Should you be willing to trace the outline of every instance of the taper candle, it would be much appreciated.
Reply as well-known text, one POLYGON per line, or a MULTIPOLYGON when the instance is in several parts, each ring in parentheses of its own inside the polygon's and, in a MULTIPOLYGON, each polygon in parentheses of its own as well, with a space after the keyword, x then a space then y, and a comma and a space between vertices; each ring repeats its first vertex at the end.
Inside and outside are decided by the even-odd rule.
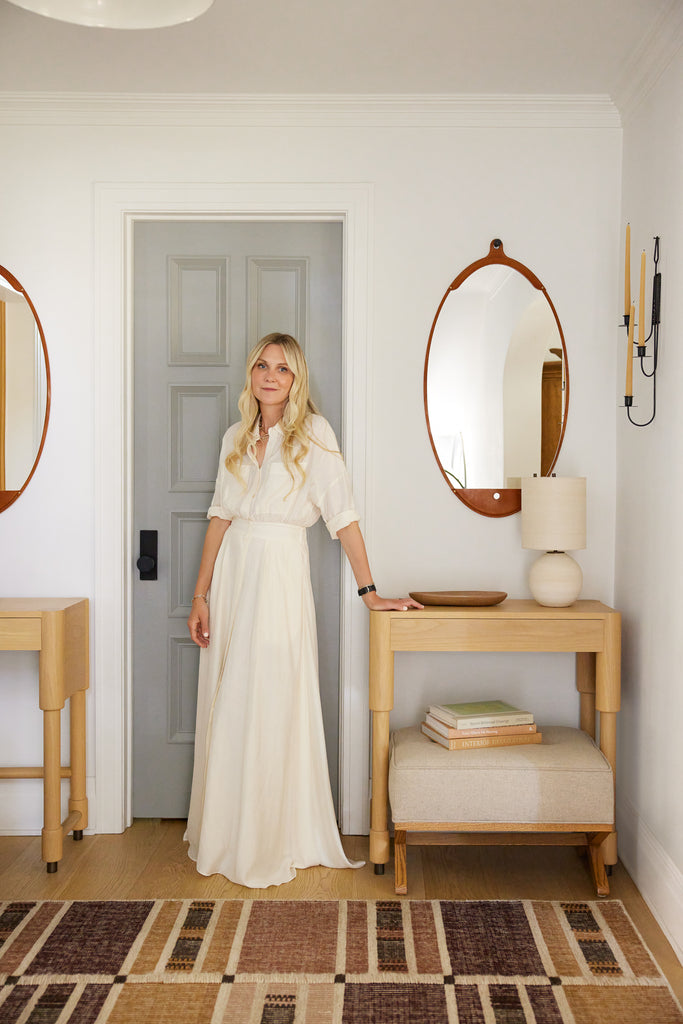
POLYGON ((639 346, 645 345, 644 338, 645 316, 645 273, 646 255, 644 250, 641 254, 640 283, 639 308, 639 323, 638 342, 639 346))
POLYGON ((628 316, 630 311, 631 301, 630 270, 630 222, 626 227, 625 256, 625 288, 624 315, 628 316))
POLYGON ((626 385, 625 386, 625 397, 632 397, 633 391, 633 386, 632 382, 633 374, 633 340, 634 320, 635 308, 633 304, 630 307, 630 316, 627 339, 626 385))

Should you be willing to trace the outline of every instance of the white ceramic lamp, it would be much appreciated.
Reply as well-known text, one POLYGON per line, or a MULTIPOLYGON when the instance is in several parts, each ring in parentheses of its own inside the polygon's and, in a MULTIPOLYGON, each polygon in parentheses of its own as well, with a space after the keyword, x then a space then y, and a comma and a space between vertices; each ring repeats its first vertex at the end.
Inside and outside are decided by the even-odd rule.
POLYGON ((573 604, 580 594, 583 579, 580 565, 565 551, 583 549, 586 545, 586 478, 552 477, 522 478, 522 547, 545 552, 532 566, 529 576, 529 584, 533 597, 542 606, 563 607, 573 604))

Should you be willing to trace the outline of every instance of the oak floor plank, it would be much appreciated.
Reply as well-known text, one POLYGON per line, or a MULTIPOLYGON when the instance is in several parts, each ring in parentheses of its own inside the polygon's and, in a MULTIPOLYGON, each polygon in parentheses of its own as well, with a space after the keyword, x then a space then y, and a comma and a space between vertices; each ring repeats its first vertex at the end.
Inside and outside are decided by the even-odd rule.
MULTIPOLYGON (((595 893, 585 858, 579 856, 573 847, 430 846, 421 848, 426 894, 427 898, 466 899, 595 899, 595 893)), ((408 877, 409 891, 413 888, 409 872, 408 877)))
MULTIPOLYGON (((71 897, 64 894, 71 880, 77 873, 80 866, 85 858, 90 855, 91 846, 85 839, 76 843, 68 836, 64 841, 64 854, 56 873, 48 874, 41 856, 41 837, 29 837, 29 841, 7 870, 0 871, 0 892, 5 899, 67 899, 71 897)), ((1 837, 0 842, 0 850, 7 841, 7 837, 1 837)))
POLYGON ((9 870, 12 864, 21 856, 32 841, 33 837, 27 836, 9 836, 3 838, 0 847, 0 878, 5 871, 9 870))

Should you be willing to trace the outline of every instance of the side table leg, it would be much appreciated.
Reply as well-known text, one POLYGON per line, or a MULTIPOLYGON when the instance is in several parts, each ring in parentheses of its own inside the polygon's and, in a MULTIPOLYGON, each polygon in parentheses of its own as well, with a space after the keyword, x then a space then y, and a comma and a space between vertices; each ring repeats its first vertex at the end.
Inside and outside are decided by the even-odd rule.
POLYGON ((370 859, 375 865, 375 870, 379 866, 382 870, 375 873, 383 873, 384 864, 389 860, 390 849, 389 834, 387 827, 388 783, 389 739, 389 712, 373 711, 372 718, 372 786, 370 848, 370 859))
MULTIPOLYGON (((616 713, 612 712, 600 711, 600 747, 615 773, 616 763, 616 713)), ((602 848, 603 857, 605 865, 610 866, 617 862, 617 833, 613 832, 604 841, 602 848)))
POLYGON ((595 740, 596 734, 595 694, 596 690, 596 653, 577 652, 576 657, 576 686, 580 696, 580 728, 595 740))
POLYGON ((46 862, 48 872, 55 872, 63 851, 63 834, 61 822, 61 785, 60 714, 64 704, 64 667, 65 657, 64 616, 59 612, 47 612, 41 615, 41 649, 39 671, 39 702, 43 715, 43 739, 44 815, 42 835, 42 858, 46 862))
POLYGON ((390 730, 389 717, 393 705, 394 675, 394 656, 391 647, 391 612, 371 611, 370 616, 369 707, 372 713, 372 787, 370 841, 370 860, 381 873, 390 856, 390 842, 387 824, 389 751, 390 730))
POLYGON ((44 782, 44 826, 42 830, 42 859, 47 865, 47 870, 50 874, 56 871, 58 861, 62 858, 63 846, 63 836, 61 824, 60 761, 60 710, 45 710, 43 714, 44 782))
MULTIPOLYGON (((600 713, 600 748, 612 767, 613 775, 616 783, 616 715, 620 708, 621 656, 621 617, 616 611, 608 616, 605 626, 605 647, 603 652, 596 654, 596 708, 600 713)), ((609 866, 617 863, 617 836, 615 831, 606 839, 602 847, 605 865, 609 866)))
POLYGON ((83 836, 83 830, 88 826, 88 803, 86 793, 86 749, 85 726, 85 690, 72 693, 70 700, 70 764, 71 768, 70 795, 68 806, 69 813, 76 812, 81 816, 77 826, 73 831, 73 840, 80 840, 83 836))

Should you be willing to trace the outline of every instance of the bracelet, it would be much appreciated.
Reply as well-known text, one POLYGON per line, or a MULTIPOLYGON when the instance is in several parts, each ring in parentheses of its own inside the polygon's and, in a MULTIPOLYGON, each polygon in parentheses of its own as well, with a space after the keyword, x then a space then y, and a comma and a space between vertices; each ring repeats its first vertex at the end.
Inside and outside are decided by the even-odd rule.
POLYGON ((368 585, 358 589, 358 596, 362 597, 364 595, 371 592, 376 592, 376 587, 373 582, 373 584, 368 585))
POLYGON ((201 594, 195 594, 192 599, 192 602, 200 598, 206 601, 207 594, 203 594, 199 593, 201 594))

